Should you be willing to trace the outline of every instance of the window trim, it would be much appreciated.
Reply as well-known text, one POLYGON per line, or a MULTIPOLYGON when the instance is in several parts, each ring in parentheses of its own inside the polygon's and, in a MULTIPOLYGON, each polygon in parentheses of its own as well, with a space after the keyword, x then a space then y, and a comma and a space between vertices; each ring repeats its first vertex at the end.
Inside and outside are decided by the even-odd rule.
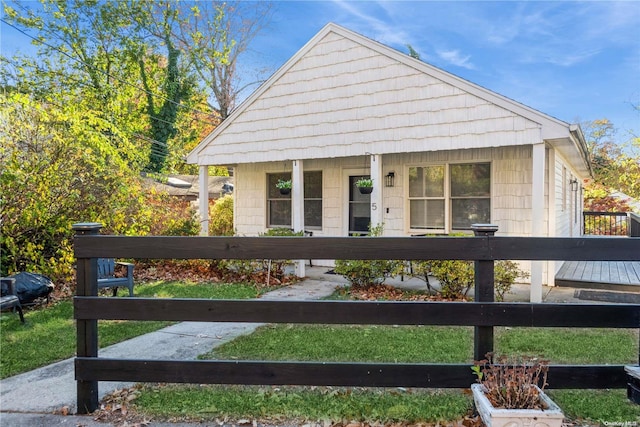
MULTIPOLYGON (((267 171, 265 175, 266 188, 265 203, 265 223, 267 229, 282 228, 291 228, 293 223, 292 193, 288 194, 287 197, 273 198, 270 197, 270 175, 284 175, 291 179, 293 173, 289 172, 283 172, 267 171), (290 213, 289 224, 283 225, 279 225, 271 224, 271 201, 288 201, 290 205, 290 213)), ((304 197, 303 206, 306 210, 306 201, 320 201, 321 205, 320 219, 321 223, 320 225, 309 225, 305 223, 305 229, 312 230, 322 230, 324 222, 324 175, 323 170, 305 170, 302 174, 313 173, 321 173, 320 186, 321 197, 304 197)), ((305 212, 304 211, 303 216, 304 218, 305 212)))
POLYGON ((491 221, 494 216, 493 212, 494 206, 493 202, 494 190, 494 173, 493 162, 490 160, 473 160, 446 161, 438 162, 431 162, 415 164, 406 164, 404 168, 406 177, 405 180, 405 192, 406 232, 413 235, 420 234, 448 234, 454 232, 468 232, 470 229, 453 228, 452 203, 453 200, 467 199, 489 199, 489 216, 491 221), (489 164, 489 197, 457 197, 453 198, 451 195, 451 165, 464 165, 467 164, 489 164), (444 184, 444 193, 443 197, 409 197, 409 168, 433 167, 434 166, 443 166, 445 175, 444 184), (444 200, 444 228, 411 228, 411 220, 410 216, 411 212, 411 200, 444 200))

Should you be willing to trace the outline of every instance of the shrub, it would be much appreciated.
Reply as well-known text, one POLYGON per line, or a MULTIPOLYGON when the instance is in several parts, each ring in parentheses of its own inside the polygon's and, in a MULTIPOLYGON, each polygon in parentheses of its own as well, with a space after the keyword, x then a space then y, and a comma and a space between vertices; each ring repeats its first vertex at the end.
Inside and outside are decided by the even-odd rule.
POLYGON ((73 274, 72 223, 91 221, 104 223, 104 233, 133 234, 144 234, 149 224, 150 212, 146 205, 138 173, 143 156, 136 146, 109 123, 91 111, 78 115, 78 104, 71 99, 55 107, 23 93, 14 91, 1 96, 0 109, 2 116, 12 118, 3 120, 0 126, 3 139, 0 145, 0 241, 0 274, 5 275, 21 271, 30 271, 44 274, 55 280, 66 280, 73 274))
POLYGON ((233 236, 234 234, 233 212, 234 208, 234 200, 232 195, 227 195, 215 201, 209 208, 210 217, 209 228, 209 235, 214 236, 233 236))
MULTIPOLYGON (((403 261, 393 260, 336 260, 334 271, 346 278, 349 282, 352 288, 361 288, 382 283, 387 278, 401 273, 404 267, 403 261)), ((370 229, 369 237, 376 237, 382 235, 383 226, 379 225, 370 229)))
POLYGON ((470 289, 474 284, 474 267, 473 262, 458 260, 434 260, 430 262, 431 270, 431 274, 438 279, 441 285, 440 294, 446 298, 461 299, 466 297, 470 289))
MULTIPOLYGON (((474 284, 475 276, 474 265, 473 261, 451 260, 426 260, 422 261, 412 261, 412 276, 424 280, 430 293, 440 292, 443 297, 450 298, 464 298, 474 284), (429 281, 430 274, 441 282, 441 290, 434 289, 429 281)), ((495 262, 494 292, 496 301, 503 301, 505 294, 509 292, 517 277, 528 278, 529 274, 519 269, 515 262, 499 260, 495 262)), ((469 236, 463 233, 454 233, 449 236, 458 237, 469 236)))
MULTIPOLYGON (((245 260, 233 259, 231 260, 219 260, 212 263, 216 268, 226 270, 236 275, 247 278, 249 280, 260 281, 264 278, 268 286, 272 281, 281 282, 285 279, 285 267, 292 262, 289 260, 281 260, 261 259, 245 260)), ((303 232, 295 232, 288 228, 271 228, 259 236, 302 236, 303 232)))
POLYGON ((171 196, 165 193, 157 193, 153 190, 147 194, 147 205, 151 207, 153 219, 149 229, 149 235, 184 236, 193 236, 199 234, 199 216, 197 211, 189 201, 171 196))
POLYGON ((524 278, 528 278, 529 274, 519 269, 517 264, 513 261, 502 260, 495 262, 494 279, 494 292, 496 301, 503 301, 505 293, 509 293, 512 286, 515 282, 516 278, 520 277, 524 278))

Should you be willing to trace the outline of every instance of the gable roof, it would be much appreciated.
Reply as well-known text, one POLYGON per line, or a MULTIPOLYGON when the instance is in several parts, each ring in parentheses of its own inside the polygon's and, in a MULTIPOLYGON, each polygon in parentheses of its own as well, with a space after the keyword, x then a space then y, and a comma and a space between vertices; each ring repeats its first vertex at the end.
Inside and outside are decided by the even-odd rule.
POLYGON ((200 143, 187 157, 188 163, 211 164, 229 164, 325 157, 338 157, 376 153, 405 152, 539 143, 544 140, 555 146, 583 172, 589 168, 581 134, 566 123, 339 26, 330 22, 252 94, 219 126, 200 143))

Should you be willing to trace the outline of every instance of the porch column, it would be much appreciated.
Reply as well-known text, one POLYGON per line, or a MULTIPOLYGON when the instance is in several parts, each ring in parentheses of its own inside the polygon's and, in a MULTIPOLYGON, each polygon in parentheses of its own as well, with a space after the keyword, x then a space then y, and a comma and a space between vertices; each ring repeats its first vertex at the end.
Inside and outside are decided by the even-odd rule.
POLYGON ((208 165, 199 165, 199 203, 200 225, 200 236, 208 236, 209 232, 209 222, 208 199, 209 194, 208 187, 208 165))
MULTIPOLYGON (((542 237, 544 229, 544 218, 545 204, 544 193, 545 171, 545 144, 541 143, 532 145, 532 237, 542 237)), ((530 302, 537 303, 542 302, 542 297, 543 261, 531 261, 531 268, 530 302)))
POLYGON ((384 183, 384 179, 382 167, 382 156, 374 153, 370 158, 370 163, 371 177, 373 181, 373 189, 370 200, 371 228, 381 224, 383 220, 382 210, 383 212, 383 204, 382 195, 384 183))
MULTIPOLYGON (((548 151, 548 165, 547 182, 548 224, 547 237, 557 237, 556 208, 556 177, 555 173, 556 157, 555 149, 550 147, 548 151)), ((548 286, 555 286, 556 261, 551 260, 547 262, 547 267, 546 282, 548 286)))
MULTIPOLYGON (((291 194, 292 212, 292 227, 295 232, 304 231, 304 179, 303 160, 293 160, 292 165, 292 190, 291 194)), ((305 277, 305 260, 297 260, 295 263, 295 273, 297 277, 305 277)))

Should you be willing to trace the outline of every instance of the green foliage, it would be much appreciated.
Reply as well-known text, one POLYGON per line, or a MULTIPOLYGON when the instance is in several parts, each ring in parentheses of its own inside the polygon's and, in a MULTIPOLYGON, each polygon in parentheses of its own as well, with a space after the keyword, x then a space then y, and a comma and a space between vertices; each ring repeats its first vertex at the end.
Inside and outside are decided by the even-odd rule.
POLYGON ((496 301, 503 301, 505 293, 508 293, 518 277, 525 278, 529 277, 528 273, 519 269, 518 265, 515 262, 507 260, 499 260, 494 263, 494 290, 496 301))
MULTIPOLYGON (((394 260, 335 260, 335 272, 345 277, 353 288, 362 288, 373 285, 383 283, 386 278, 399 274, 403 271, 404 265, 402 261, 394 260)), ((368 237, 362 237, 364 238, 382 236, 383 225, 382 224, 371 228, 368 237)))
MULTIPOLYGON (((262 260, 262 271, 267 271, 270 275, 278 280, 282 280, 286 276, 285 270, 286 266, 292 264, 292 260, 277 260, 269 259, 267 260, 262 260)), ((297 236, 299 237, 304 235, 304 231, 296 232, 288 228, 280 227, 270 228, 259 236, 278 237, 292 237, 297 236)))
MULTIPOLYGON (((474 285, 475 277, 474 265, 473 261, 451 260, 425 260, 423 261, 412 261, 412 276, 424 280, 430 293, 439 293, 446 298, 457 299, 466 298, 469 291, 474 285), (430 275, 438 279, 441 285, 440 291, 433 287, 429 280, 430 275)), ((494 263, 494 295, 496 301, 504 301, 504 295, 508 293, 518 277, 525 278, 529 277, 528 273, 521 270, 515 262, 511 261, 499 260, 494 263)), ((451 237, 463 237, 468 235, 464 233, 452 233, 451 237)))
POLYGON ((233 216, 234 212, 234 199, 232 195, 226 195, 213 202, 209 207, 209 213, 210 217, 209 226, 209 235, 214 236, 234 236, 234 230, 233 216))
POLYGON ((0 201, 1 261, 2 275, 23 271, 38 272, 54 278, 65 278, 72 274, 73 255, 71 246, 72 232, 71 225, 76 222, 95 221, 104 224, 106 233, 129 234, 144 234, 149 228, 151 217, 135 167, 126 153, 115 148, 119 140, 125 146, 126 140, 114 137, 110 126, 90 111, 78 111, 74 102, 54 108, 18 92, 1 97, 0 114, 4 118, 0 123, 0 134, 4 135, 0 149, 0 185, 2 197, 0 201), (103 125, 105 133, 94 130, 103 125))
POLYGON ((292 187, 292 182, 291 180, 287 180, 279 179, 275 186, 279 189, 291 189, 292 187))
POLYGON ((276 237, 276 236, 285 237, 300 236, 304 236, 304 231, 300 231, 296 232, 289 228, 281 227, 274 227, 276 228, 271 228, 261 234, 261 236, 276 237))
MULTIPOLYGON (((255 259, 250 260, 234 259, 229 260, 222 260, 215 262, 216 267, 225 270, 232 272, 242 277, 248 281, 254 280, 258 277, 264 276, 269 282, 273 280, 278 284, 285 278, 286 274, 285 270, 286 266, 291 264, 291 260, 255 259)), ((280 237, 303 236, 304 231, 295 232, 288 228, 270 228, 259 236, 280 237)))
POLYGON ((199 234, 199 216, 197 211, 190 202, 167 194, 158 194, 151 192, 147 197, 147 206, 153 210, 153 222, 150 226, 148 235, 185 236, 195 236, 199 234))
POLYGON ((591 163, 594 174, 594 181, 587 186, 585 196, 587 210, 604 210, 609 211, 621 209, 628 212, 628 206, 619 203, 609 196, 612 191, 619 191, 635 199, 640 199, 640 147, 637 137, 632 137, 626 144, 618 145, 612 140, 618 131, 608 119, 600 119, 584 124, 585 136, 590 155, 591 163))
POLYGON ((469 261, 453 260, 430 260, 431 274, 438 279, 441 285, 440 293, 444 298, 461 299, 466 298, 469 290, 474 284, 474 267, 473 263, 469 261))
POLYGON ((373 180, 369 178, 363 178, 365 177, 358 179, 355 184, 355 186, 359 188, 362 187, 373 187, 373 180))

